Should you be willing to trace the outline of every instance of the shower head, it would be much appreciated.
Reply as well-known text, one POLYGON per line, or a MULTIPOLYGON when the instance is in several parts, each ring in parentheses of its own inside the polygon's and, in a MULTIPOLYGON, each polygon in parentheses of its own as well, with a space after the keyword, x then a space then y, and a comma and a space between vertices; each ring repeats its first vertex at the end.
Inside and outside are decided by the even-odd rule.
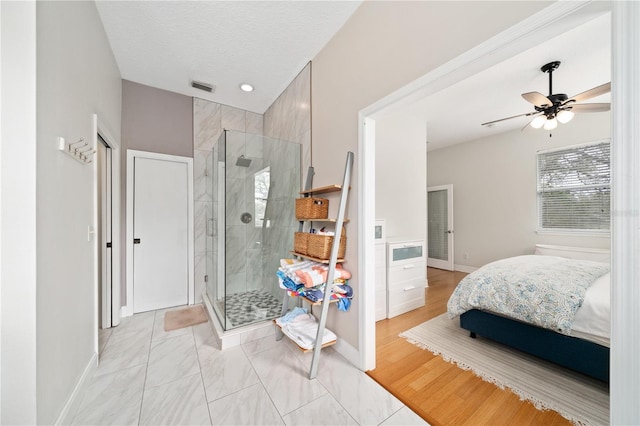
POLYGON ((249 167, 252 161, 251 159, 247 158, 243 155, 242 155, 237 159, 236 164, 236 166, 245 167, 249 167))

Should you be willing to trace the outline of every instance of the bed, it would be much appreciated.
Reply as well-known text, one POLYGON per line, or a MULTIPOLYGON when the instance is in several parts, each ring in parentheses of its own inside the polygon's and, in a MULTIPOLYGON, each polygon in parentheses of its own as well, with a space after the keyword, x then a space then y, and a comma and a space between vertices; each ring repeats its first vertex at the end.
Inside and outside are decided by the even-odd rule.
POLYGON ((448 313, 451 318, 459 317, 461 327, 469 331, 471 337, 481 336, 509 346, 605 382, 609 382, 609 297, 610 279, 608 250, 537 245, 534 255, 509 258, 487 264, 465 277, 456 288, 448 302, 448 313))

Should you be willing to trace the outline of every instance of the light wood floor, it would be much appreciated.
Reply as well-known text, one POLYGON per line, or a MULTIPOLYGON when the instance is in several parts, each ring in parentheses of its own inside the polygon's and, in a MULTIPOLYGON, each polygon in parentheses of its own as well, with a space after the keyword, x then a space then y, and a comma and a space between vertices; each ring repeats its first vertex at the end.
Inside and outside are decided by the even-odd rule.
POLYGON ((572 424, 554 411, 539 411, 530 402, 522 402, 515 394, 484 381, 468 371, 464 371, 426 350, 421 349, 397 336, 402 332, 445 312, 447 300, 457 284, 466 274, 427 268, 429 286, 426 290, 426 306, 394 318, 376 322, 376 369, 368 372, 370 376, 432 425, 567 425, 572 424))

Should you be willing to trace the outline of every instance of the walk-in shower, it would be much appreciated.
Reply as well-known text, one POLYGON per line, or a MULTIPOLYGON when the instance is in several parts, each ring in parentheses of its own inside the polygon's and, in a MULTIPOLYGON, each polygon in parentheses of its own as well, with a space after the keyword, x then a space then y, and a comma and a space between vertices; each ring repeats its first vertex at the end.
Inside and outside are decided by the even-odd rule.
POLYGON ((207 182, 213 201, 207 224, 207 273, 206 296, 223 330, 228 330, 277 317, 280 313, 283 294, 275 275, 280 259, 288 256, 292 246, 293 234, 297 229, 294 213, 294 201, 300 189, 300 144, 293 143, 235 131, 224 131, 212 150, 211 161, 207 168, 210 172, 207 182))

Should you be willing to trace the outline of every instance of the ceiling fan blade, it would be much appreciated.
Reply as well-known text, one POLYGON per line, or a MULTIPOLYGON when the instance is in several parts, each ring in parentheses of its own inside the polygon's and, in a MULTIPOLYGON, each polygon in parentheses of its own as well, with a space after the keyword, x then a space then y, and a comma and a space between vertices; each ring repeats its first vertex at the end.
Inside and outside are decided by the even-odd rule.
POLYGON ((545 96, 538 92, 529 92, 527 93, 523 93, 521 96, 526 100, 534 105, 539 107, 545 105, 549 105, 549 106, 553 105, 553 102, 545 96))
POLYGON ((570 110, 577 113, 596 112, 601 112, 610 110, 610 103, 590 103, 586 104, 572 104, 570 110))
POLYGON ((511 119, 525 116, 529 116, 534 114, 538 114, 537 110, 533 112, 531 112, 517 115, 500 119, 484 123, 481 124, 482 126, 495 124, 496 123, 511 119))
POLYGON ((593 88, 579 94, 571 98, 570 97, 570 101, 579 102, 607 93, 611 91, 611 83, 609 82, 593 88))

